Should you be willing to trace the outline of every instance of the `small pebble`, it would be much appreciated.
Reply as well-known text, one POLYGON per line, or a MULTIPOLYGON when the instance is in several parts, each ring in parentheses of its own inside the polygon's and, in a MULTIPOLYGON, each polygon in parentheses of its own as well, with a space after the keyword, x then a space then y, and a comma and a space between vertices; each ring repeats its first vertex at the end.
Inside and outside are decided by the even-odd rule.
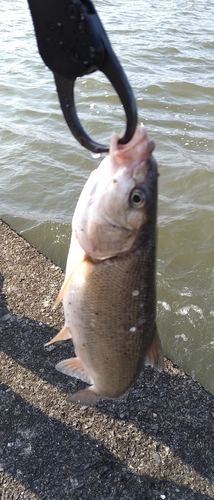
POLYGON ((152 456, 154 459, 155 460, 159 463, 161 462, 161 458, 159 454, 158 453, 154 453, 152 456))

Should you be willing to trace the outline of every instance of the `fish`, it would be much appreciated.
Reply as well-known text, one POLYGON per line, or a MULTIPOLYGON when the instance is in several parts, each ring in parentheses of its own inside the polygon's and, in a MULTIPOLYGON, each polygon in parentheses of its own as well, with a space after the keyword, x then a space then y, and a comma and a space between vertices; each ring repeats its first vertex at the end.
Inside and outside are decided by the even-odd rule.
POLYGON ((149 364, 161 372, 163 368, 163 352, 156 324, 156 265, 158 173, 157 164, 152 154, 155 146, 153 140, 149 139, 146 128, 142 125, 137 127, 134 135, 130 142, 123 145, 118 142, 120 136, 116 133, 111 136, 110 153, 90 175, 81 193, 73 215, 71 241, 66 266, 65 279, 55 305, 63 300, 65 323, 63 328, 47 345, 57 341, 72 339, 76 356, 59 362, 55 368, 66 375, 78 378, 90 386, 69 396, 68 401, 88 406, 95 404, 100 399, 120 399, 131 389, 144 367, 149 364))

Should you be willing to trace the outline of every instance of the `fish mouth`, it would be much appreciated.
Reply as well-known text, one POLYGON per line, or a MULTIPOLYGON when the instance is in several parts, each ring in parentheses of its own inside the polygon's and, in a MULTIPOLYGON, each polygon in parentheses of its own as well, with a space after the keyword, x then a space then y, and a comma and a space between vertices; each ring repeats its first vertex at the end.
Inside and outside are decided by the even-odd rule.
POLYGON ((120 136, 118 134, 114 134, 111 139, 111 143, 110 154, 114 162, 121 166, 122 165, 127 167, 131 170, 134 170, 136 166, 144 161, 147 161, 150 156, 155 148, 155 144, 153 140, 149 138, 146 130, 144 126, 138 126, 132 139, 126 144, 119 144, 118 140, 120 136))

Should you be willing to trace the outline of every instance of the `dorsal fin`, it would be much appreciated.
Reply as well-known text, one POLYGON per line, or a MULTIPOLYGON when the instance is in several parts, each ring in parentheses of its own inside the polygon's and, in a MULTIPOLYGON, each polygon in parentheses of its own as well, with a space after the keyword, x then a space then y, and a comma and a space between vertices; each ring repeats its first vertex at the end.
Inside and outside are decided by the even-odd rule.
POLYGON ((164 363, 163 352, 161 343, 157 328, 155 324, 155 335, 154 335, 152 344, 149 350, 146 355, 144 362, 144 365, 151 365, 155 367, 158 371, 162 371, 163 369, 164 363))

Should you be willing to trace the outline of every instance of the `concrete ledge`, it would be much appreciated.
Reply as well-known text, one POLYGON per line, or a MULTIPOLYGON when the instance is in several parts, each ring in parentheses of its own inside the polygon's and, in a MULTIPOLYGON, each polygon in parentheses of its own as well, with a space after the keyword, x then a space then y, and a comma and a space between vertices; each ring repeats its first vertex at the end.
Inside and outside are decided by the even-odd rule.
POLYGON ((73 355, 72 345, 70 341, 43 348, 44 343, 50 339, 63 324, 62 307, 53 312, 52 306, 63 280, 63 272, 0 220, 0 320, 2 380, 1 389, 1 400, 3 429, 0 447, 0 469, 2 477, 2 500, 23 499, 64 500, 79 499, 83 500, 132 499, 208 500, 214 498, 214 397, 169 361, 165 358, 165 372, 161 374, 147 367, 132 390, 123 400, 110 402, 102 401, 92 408, 66 403, 66 395, 73 390, 85 386, 82 382, 70 379, 56 371, 54 367, 59 360, 73 355))

